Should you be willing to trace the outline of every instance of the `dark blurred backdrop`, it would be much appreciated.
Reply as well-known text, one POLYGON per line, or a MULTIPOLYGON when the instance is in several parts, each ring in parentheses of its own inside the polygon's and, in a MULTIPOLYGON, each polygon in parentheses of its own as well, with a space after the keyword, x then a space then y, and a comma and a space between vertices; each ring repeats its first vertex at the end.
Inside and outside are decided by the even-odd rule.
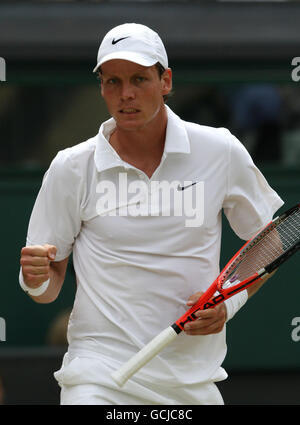
MULTIPOLYGON (((148 25, 159 33, 165 43, 174 77, 174 93, 168 102, 171 108, 184 119, 207 125, 228 127, 244 144, 270 183, 286 202, 286 208, 300 201, 300 86, 292 59, 300 56, 300 4, 296 2, 136 1, 118 1, 2 1, 0 5, 0 55, 6 62, 6 81, 0 82, 0 166, 1 272, 0 318, 5 320, 5 338, 0 336, 0 404, 2 384, 4 392, 2 399, 5 404, 57 404, 59 393, 52 373, 59 367, 65 348, 65 324, 74 299, 75 283, 71 261, 65 283, 59 299, 50 305, 35 305, 18 286, 19 252, 25 242, 28 220, 44 173, 57 151, 78 143, 96 134, 102 121, 108 117, 99 89, 99 82, 92 73, 100 40, 111 27, 126 22, 136 22, 148 25)), ((224 365, 229 373, 229 379, 220 385, 226 404, 300 404, 300 333, 295 326, 300 320, 299 258, 295 257, 268 283, 228 325, 228 355, 224 365)), ((224 222, 222 266, 241 244, 224 222)))

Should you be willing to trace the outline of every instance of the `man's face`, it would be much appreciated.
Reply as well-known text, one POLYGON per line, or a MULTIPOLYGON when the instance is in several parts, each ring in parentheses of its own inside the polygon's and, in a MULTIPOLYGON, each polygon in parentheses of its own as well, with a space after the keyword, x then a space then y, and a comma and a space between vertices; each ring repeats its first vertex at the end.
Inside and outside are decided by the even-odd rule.
POLYGON ((154 65, 150 67, 145 67, 129 61, 116 59, 104 63, 101 67, 101 93, 106 103, 109 113, 116 121, 118 128, 130 131, 141 129, 154 122, 153 120, 162 112, 164 104, 163 96, 169 93, 172 87, 172 77, 170 68, 160 77, 157 69, 154 65))

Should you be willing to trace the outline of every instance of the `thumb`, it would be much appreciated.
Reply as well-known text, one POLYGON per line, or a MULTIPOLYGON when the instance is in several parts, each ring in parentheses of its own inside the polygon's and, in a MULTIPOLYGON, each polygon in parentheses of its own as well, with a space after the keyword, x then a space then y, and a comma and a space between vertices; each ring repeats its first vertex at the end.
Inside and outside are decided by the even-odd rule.
POLYGON ((190 296, 187 302, 187 305, 190 306, 194 305, 199 299, 203 293, 204 292, 198 292, 190 296))
POLYGON ((49 259, 53 261, 54 260, 56 256, 57 250, 56 246, 52 245, 45 244, 44 246, 47 250, 47 254, 49 259))

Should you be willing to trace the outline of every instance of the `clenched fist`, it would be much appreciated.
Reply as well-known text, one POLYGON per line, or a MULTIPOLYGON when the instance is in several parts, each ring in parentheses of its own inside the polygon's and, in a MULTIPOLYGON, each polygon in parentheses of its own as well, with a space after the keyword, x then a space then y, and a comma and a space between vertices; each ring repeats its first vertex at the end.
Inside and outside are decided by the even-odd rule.
POLYGON ((43 282, 47 281, 50 277, 50 262, 54 260, 56 256, 57 248, 53 245, 44 244, 46 245, 38 245, 23 247, 21 253, 20 263, 22 267, 23 278, 26 285, 31 288, 36 288, 40 286, 43 282))

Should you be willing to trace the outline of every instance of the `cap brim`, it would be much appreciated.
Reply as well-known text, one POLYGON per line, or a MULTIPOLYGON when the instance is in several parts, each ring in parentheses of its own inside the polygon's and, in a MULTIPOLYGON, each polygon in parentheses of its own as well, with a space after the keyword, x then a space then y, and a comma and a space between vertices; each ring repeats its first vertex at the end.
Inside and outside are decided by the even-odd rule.
POLYGON ((96 66, 93 70, 93 72, 96 72, 101 65, 106 62, 115 59, 127 60, 128 61, 133 62, 146 67, 151 66, 157 63, 157 59, 152 59, 148 57, 147 58, 140 54, 134 53, 136 52, 124 51, 117 51, 119 52, 112 53, 105 56, 98 62, 96 66))

